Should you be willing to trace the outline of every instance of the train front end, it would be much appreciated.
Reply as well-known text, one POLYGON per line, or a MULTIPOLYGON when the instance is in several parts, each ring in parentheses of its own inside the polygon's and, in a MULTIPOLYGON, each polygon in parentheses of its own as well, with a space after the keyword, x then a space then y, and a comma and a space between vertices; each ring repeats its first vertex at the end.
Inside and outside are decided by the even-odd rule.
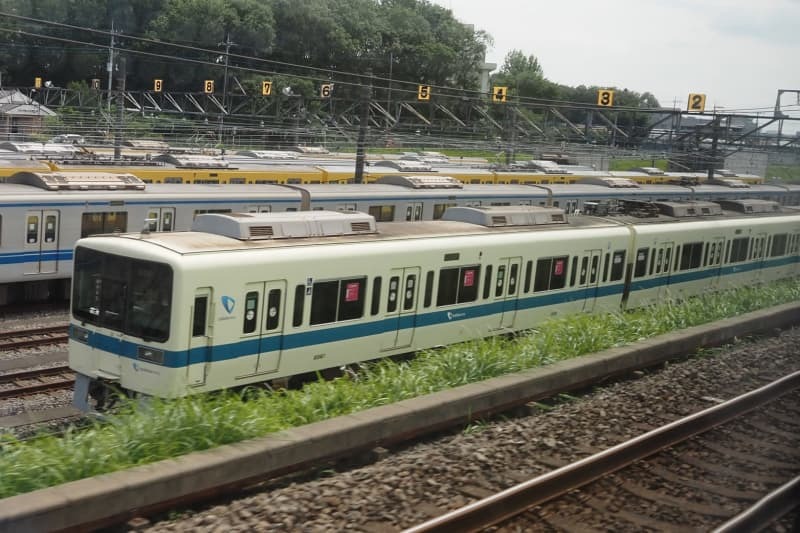
POLYGON ((107 409, 120 395, 135 396, 140 395, 169 397, 179 395, 185 382, 178 371, 182 365, 174 357, 179 352, 175 344, 176 333, 172 317, 174 310, 174 269, 163 250, 143 239, 124 236, 108 236, 83 239, 75 247, 69 347, 69 366, 77 373, 73 404, 84 412, 107 409))

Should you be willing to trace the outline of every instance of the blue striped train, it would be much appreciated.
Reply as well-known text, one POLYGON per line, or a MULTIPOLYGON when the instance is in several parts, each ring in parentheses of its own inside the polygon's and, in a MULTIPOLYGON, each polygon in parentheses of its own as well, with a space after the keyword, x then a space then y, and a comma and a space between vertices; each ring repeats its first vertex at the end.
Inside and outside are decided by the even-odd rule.
POLYGON ((372 214, 378 222, 435 220, 441 217, 447 208, 455 206, 531 205, 561 207, 569 214, 586 210, 601 202, 612 199, 657 201, 742 199, 746 198, 774 200, 784 205, 800 205, 800 185, 747 184, 727 179, 696 185, 640 184, 616 177, 586 178, 579 183, 536 185, 512 184, 465 184, 455 179, 437 175, 388 175, 370 184, 227 185, 213 184, 146 184, 133 175, 82 171, 47 172, 31 170, 17 173, 0 186, 0 305, 21 301, 43 300, 53 295, 67 299, 72 268, 72 248, 79 238, 101 233, 137 231, 146 225, 150 231, 189 230, 196 215, 212 212, 281 212, 318 209, 363 212, 372 214))
POLYGON ((110 390, 168 398, 275 381, 305 373, 491 335, 528 329, 548 318, 572 313, 622 309, 649 304, 667 296, 686 297, 708 291, 793 277, 800 274, 800 213, 766 200, 625 202, 619 211, 605 216, 569 214, 556 207, 525 206, 453 207, 437 221, 376 223, 373 216, 356 212, 239 213, 198 215, 190 232, 144 232, 82 238, 75 248, 69 353, 69 365, 76 373, 75 404, 86 411, 105 405, 110 390))

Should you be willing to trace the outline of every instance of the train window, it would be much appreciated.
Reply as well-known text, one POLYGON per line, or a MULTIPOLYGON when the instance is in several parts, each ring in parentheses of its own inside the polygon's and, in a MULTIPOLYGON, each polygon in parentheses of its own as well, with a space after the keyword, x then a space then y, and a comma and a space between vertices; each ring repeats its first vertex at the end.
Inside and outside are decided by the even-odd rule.
POLYGON ((608 275, 610 264, 610 254, 606 253, 604 258, 603 267, 603 272, 602 276, 601 281, 606 282, 608 281, 608 275))
POLYGON ((457 206, 457 203, 446 203, 442 204, 434 204, 433 213, 433 219, 436 220, 441 219, 443 215, 447 208, 457 206))
POLYGON ((506 266, 501 264, 498 268, 495 285, 495 297, 503 296, 503 291, 504 287, 506 266))
POLYGON ((305 285, 296 285, 294 299, 293 318, 292 327, 297 327, 301 326, 303 322, 303 318, 305 295, 305 285))
POLYGON ((622 279, 624 273, 625 259, 625 250, 618 250, 613 253, 612 258, 612 264, 610 274, 610 281, 617 281, 622 279))
POLYGON ((39 216, 35 215, 30 215, 27 217, 26 230, 26 242, 29 244, 35 244, 38 242, 39 234, 39 216))
POLYGON ((678 271, 679 259, 680 261, 681 255, 681 247, 680 245, 676 247, 676 252, 674 264, 673 269, 673 271, 678 271))
POLYGON ((397 310, 398 300, 398 292, 400 280, 399 276, 394 276, 390 278, 388 295, 387 308, 387 312, 391 313, 397 310))
POLYGON ((487 299, 489 298, 492 285, 492 269, 493 271, 492 265, 487 265, 484 281, 483 299, 487 299))
POLYGON ((650 257, 649 269, 648 273, 649 275, 653 275, 655 270, 656 260, 656 254, 651 252, 650 257))
POLYGON ((418 221, 422 219, 422 204, 418 204, 415 206, 414 217, 414 221, 418 221))
POLYGON ((312 292, 311 312, 310 323, 313 325, 353 319, 363 316, 364 302, 364 288, 366 284, 366 277, 361 277, 323 282, 318 282, 313 285, 312 292))
POLYGON ((413 308, 414 302, 414 298, 416 290, 416 275, 409 275, 406 279, 406 281, 404 293, 403 310, 408 310, 413 308))
POLYGON ((313 286, 312 293, 310 323, 311 325, 328 323, 336 321, 336 311, 339 287, 339 280, 324 282, 315 282, 313 286))
POLYGON ((649 248, 641 248, 637 250, 637 254, 634 272, 634 277, 641 277, 646 274, 646 270, 647 260, 649 252, 649 248))
POLYGON ((162 222, 162 231, 168 232, 173 231, 174 227, 173 223, 174 219, 174 209, 167 209, 163 211, 162 222))
POLYGON ((523 292, 526 293, 530 292, 531 283, 532 265, 532 261, 527 261, 526 265, 523 292))
POLYGON ((371 308, 371 315, 378 315, 380 308, 380 293, 382 281, 382 276, 378 276, 373 279, 372 295, 371 308))
POLYGON ((697 242, 693 243, 687 243, 682 246, 682 251, 680 261, 680 270, 685 270, 697 268, 701 265, 701 261, 703 244, 702 242, 697 242))
POLYGON ((164 179, 164 183, 179 184, 183 182, 182 178, 180 177, 165 177, 164 179))
POLYGON ((122 232, 127 232, 127 212, 101 212, 97 213, 85 213, 82 215, 81 236, 83 238, 91 235, 107 233, 122 232))
POLYGON ((376 222, 390 222, 394 220, 395 206, 393 205, 380 205, 376 206, 370 206, 368 209, 368 214, 374 217, 376 222))
POLYGON ((406 211, 406 221, 412 221, 412 217, 413 207, 410 205, 408 205, 406 211))
POLYGON ((44 232, 44 243, 54 243, 56 239, 57 231, 57 219, 56 215, 45 215, 44 232))
POLYGON ((728 243, 731 253, 727 254, 729 263, 735 263, 744 261, 747 259, 749 239, 748 237, 743 237, 734 239, 728 243))
POLYGON ((592 284, 596 283, 598 276, 598 270, 599 256, 593 256, 592 259, 590 274, 590 283, 592 284))
POLYGON ((580 272, 580 282, 579 280, 580 285, 585 285, 587 280, 588 266, 588 257, 583 257, 581 261, 580 272))
POLYGON ((657 252, 657 257, 655 261, 656 265, 656 272, 657 274, 661 272, 662 265, 664 260, 663 256, 664 252, 663 248, 659 248, 657 252))
MULTIPOLYGON (((365 277, 351 278, 340 280, 339 296, 338 303, 337 321, 349 320, 363 317, 367 278, 365 277)), ((312 300, 312 311, 313 309, 313 298, 312 300)))
POLYGON ((709 259, 709 255, 711 255, 712 260, 713 259, 713 255, 711 251, 712 244, 709 244, 705 246, 705 250, 703 256, 702 266, 706 267, 709 263, 708 264, 709 259))
POLYGON ((536 266, 536 271, 534 279, 534 292, 540 292, 544 291, 564 288, 566 284, 567 263, 569 256, 561 256, 559 257, 544 258, 538 260, 536 266))
POLYGON ((572 261, 572 265, 570 277, 570 286, 574 286, 576 281, 577 271, 577 258, 573 257, 572 261))
POLYGON ((459 276, 460 268, 444 268, 439 270, 439 280, 437 294, 437 299, 436 306, 442 306, 451 305, 457 302, 459 276))
POLYGON ((147 215, 147 219, 146 221, 148 225, 148 230, 152 232, 158 231, 159 215, 159 211, 150 211, 147 215))
POLYGON ((424 307, 430 307, 432 300, 432 296, 434 280, 435 271, 428 271, 426 275, 425 289, 424 296, 424 307))
POLYGON ((192 337, 204 336, 206 329, 207 312, 208 296, 196 296, 194 302, 194 312, 192 326, 192 337))
POLYGON ((259 293, 254 291, 246 293, 245 302, 243 329, 243 333, 251 333, 255 331, 257 322, 259 293))
POLYGON ((165 341, 169 337, 172 284, 172 271, 168 265, 147 261, 137 260, 78 247, 75 254, 72 302, 73 313, 76 319, 141 338, 146 341, 165 341))
POLYGON ((273 289, 269 291, 267 299, 266 320, 266 330, 273 330, 277 329, 280 323, 280 313, 281 293, 281 289, 273 289))
POLYGON ((480 269, 480 265, 472 265, 470 266, 458 267, 441 269, 439 273, 439 284, 437 294, 436 306, 442 306, 475 301, 478 295, 478 284, 480 269))
POLYGON ((672 247, 667 247, 665 251, 664 260, 664 267, 663 269, 665 273, 669 271, 671 256, 672 247))
POLYGON ((193 217, 196 218, 196 216, 200 214, 217 213, 230 213, 233 211, 230 209, 197 209, 199 210, 194 210, 194 213, 193 217))
POLYGON ((508 285, 508 290, 507 294, 512 295, 516 294, 517 286, 518 275, 518 271, 519 265, 515 263, 511 265, 510 270, 508 285))

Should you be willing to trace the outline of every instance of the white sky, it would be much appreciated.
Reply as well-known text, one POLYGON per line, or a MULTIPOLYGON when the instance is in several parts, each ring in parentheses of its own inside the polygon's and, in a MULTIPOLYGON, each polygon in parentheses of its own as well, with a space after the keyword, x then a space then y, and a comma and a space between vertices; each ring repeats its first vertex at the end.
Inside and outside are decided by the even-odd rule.
MULTIPOLYGON (((706 93, 706 111, 723 108, 727 112, 773 114, 778 89, 800 90, 800 0, 618 0, 614 1, 562 0, 551 1, 523 0, 428 0, 453 11, 455 18, 491 35, 495 45, 487 51, 487 61, 502 66, 506 53, 515 49, 537 58, 548 80, 570 86, 583 85, 653 93, 662 106, 686 108, 689 93, 706 93)), ((786 93, 781 100, 782 110, 800 118, 798 95, 786 93)), ((800 129, 800 121, 787 121, 785 127, 800 129)))

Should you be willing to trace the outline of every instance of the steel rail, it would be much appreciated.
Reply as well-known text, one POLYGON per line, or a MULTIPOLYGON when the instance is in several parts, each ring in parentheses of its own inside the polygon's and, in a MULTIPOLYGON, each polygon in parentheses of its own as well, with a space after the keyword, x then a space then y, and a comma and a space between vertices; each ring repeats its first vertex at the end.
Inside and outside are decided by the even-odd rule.
POLYGON ((673 422, 572 464, 555 470, 405 530, 404 533, 479 531, 520 514, 530 508, 594 481, 646 457, 738 417, 800 387, 800 372, 795 372, 758 389, 749 392, 720 404, 673 422))

